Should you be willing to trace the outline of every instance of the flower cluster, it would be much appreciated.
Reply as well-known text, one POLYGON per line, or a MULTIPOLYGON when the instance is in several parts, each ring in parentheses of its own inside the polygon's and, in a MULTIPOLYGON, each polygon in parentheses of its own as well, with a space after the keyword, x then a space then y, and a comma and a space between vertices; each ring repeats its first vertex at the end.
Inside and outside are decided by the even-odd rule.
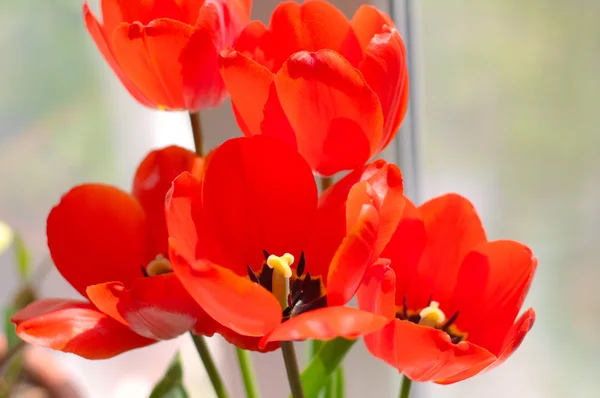
POLYGON ((173 146, 151 152, 141 163, 135 175, 131 193, 104 184, 83 184, 66 193, 47 218, 48 247, 57 270, 86 300, 44 299, 34 302, 11 318, 24 341, 94 359, 106 358, 189 332, 199 335, 219 334, 243 350, 266 351, 277 350, 284 341, 355 339, 362 336, 370 352, 413 380, 450 384, 494 368, 514 353, 535 321, 533 308, 519 314, 536 267, 536 260, 528 246, 509 240, 489 241, 472 204, 462 196, 450 193, 416 206, 405 196, 400 168, 383 160, 369 161, 392 141, 407 110, 409 85, 404 44, 390 17, 371 6, 362 6, 350 21, 327 1, 283 2, 275 9, 268 26, 249 20, 251 0, 102 0, 102 24, 84 4, 84 16, 88 32, 126 89, 142 104, 164 110, 186 110, 191 113, 220 104, 229 93, 237 122, 245 137, 228 140, 203 158, 185 149, 173 146), (319 194, 314 175, 328 177, 343 171, 350 172, 319 194), (347 305, 356 296, 358 308, 347 305))

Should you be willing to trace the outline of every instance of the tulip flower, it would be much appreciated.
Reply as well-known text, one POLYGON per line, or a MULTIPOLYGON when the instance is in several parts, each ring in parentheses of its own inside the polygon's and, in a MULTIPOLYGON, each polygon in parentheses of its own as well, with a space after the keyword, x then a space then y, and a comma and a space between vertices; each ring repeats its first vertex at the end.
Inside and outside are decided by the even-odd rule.
POLYGON ((250 19, 251 0, 101 0, 102 25, 93 14, 86 1, 83 11, 86 27, 103 56, 131 95, 143 105, 164 110, 187 110, 191 112, 221 104, 227 95, 218 67, 218 54, 224 48, 233 44, 237 36, 250 19))
POLYGON ((387 317, 391 321, 379 331, 365 337, 365 343, 372 354, 393 366, 412 380, 449 384, 463 380, 496 367, 508 358, 519 346, 535 321, 535 312, 530 308, 517 318, 535 272, 537 261, 529 248, 518 242, 506 240, 488 241, 477 214, 472 205, 463 197, 451 194, 436 198, 417 208, 406 200, 403 218, 381 256, 390 260, 388 265, 378 264, 369 270, 358 293, 359 307, 387 317))
POLYGON ((327 340, 337 336, 354 338, 382 327, 387 320, 379 315, 344 306, 355 293, 367 269, 378 256, 394 231, 386 226, 397 224, 402 213, 402 179, 398 168, 380 161, 354 173, 340 184, 333 187, 318 200, 317 190, 310 166, 295 150, 280 140, 262 136, 231 139, 211 153, 201 180, 185 173, 175 180, 167 205, 167 220, 174 271, 190 294, 209 315, 224 326, 241 335, 260 337, 259 348, 271 342, 310 339, 327 340))
POLYGON ((48 246, 57 270, 87 301, 49 298, 37 301, 15 314, 11 319, 20 338, 27 342, 93 359, 108 358, 123 352, 177 336, 192 329, 199 334, 212 335, 218 327, 186 292, 172 272, 167 250, 168 246, 164 206, 165 196, 174 178, 182 172, 192 170, 196 159, 193 153, 178 147, 170 147, 149 153, 137 170, 131 195, 115 187, 99 184, 88 184, 77 186, 67 193, 49 215, 47 225, 48 246))
POLYGON ((268 135, 283 139, 303 155, 313 170, 324 177, 343 170, 352 170, 362 167, 369 159, 387 146, 394 137, 406 112, 409 86, 404 43, 389 16, 371 6, 362 6, 350 21, 332 5, 324 1, 312 0, 300 5, 294 2, 281 2, 274 11, 268 28, 258 21, 253 21, 244 29, 234 47, 223 51, 220 58, 221 72, 232 100, 234 110, 239 126, 246 135, 268 135))

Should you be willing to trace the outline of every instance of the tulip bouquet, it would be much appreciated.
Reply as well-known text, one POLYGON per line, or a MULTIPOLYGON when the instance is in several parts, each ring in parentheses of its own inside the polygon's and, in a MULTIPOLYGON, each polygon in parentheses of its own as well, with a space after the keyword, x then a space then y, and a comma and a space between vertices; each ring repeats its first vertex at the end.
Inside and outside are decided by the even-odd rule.
MULTIPOLYGON (((488 240, 474 206, 461 195, 447 194, 416 205, 404 195, 402 173, 396 165, 372 159, 394 139, 406 112, 410 90, 403 39, 388 15, 366 4, 349 20, 328 1, 282 2, 274 11, 268 26, 250 20, 251 0, 101 0, 101 19, 84 3, 83 18, 95 44, 126 89, 140 104, 164 111, 188 111, 193 129, 195 152, 175 146, 154 150, 139 164, 130 193, 98 182, 80 185, 67 192, 49 214, 47 222, 48 247, 57 270, 84 297, 80 300, 47 298, 32 302, 11 318, 22 341, 93 359, 104 359, 190 332, 218 397, 229 396, 204 340, 217 333, 237 349, 247 398, 260 397, 248 352, 281 350, 293 397, 343 397, 343 356, 361 339, 371 354, 404 375, 400 396, 408 398, 412 381, 451 384, 488 371, 505 361, 518 347, 536 319, 533 308, 518 316, 538 263, 528 247, 512 240, 488 240), (200 111, 220 105, 229 96, 242 135, 204 153, 200 111), (305 370, 299 369, 293 342, 309 340, 314 352, 305 370)), ((185 396, 176 361, 153 392, 153 396, 185 396)))

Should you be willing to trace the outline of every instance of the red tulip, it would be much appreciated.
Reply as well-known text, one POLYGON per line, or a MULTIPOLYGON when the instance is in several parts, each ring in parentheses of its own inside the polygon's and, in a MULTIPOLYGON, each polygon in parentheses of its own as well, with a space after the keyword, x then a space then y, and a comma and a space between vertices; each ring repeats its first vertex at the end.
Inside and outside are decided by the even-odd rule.
POLYGON ((24 341, 93 359, 108 358, 125 351, 177 336, 191 329, 200 334, 212 335, 218 327, 185 291, 171 270, 168 255, 168 246, 164 207, 165 196, 174 178, 182 172, 191 170, 196 159, 193 153, 178 147, 169 147, 150 153, 138 168, 133 185, 133 195, 107 185, 87 184, 73 188, 50 213, 47 226, 48 244, 52 258, 59 272, 80 293, 89 300, 43 299, 35 302, 16 314, 11 319, 17 326, 16 332, 24 341))
POLYGON ((227 93, 218 69, 218 54, 224 48, 232 44, 250 17, 251 0, 101 0, 103 24, 92 14, 86 1, 84 5, 84 17, 87 28, 103 56, 132 96, 145 106, 166 110, 188 110, 192 112, 221 104, 226 97, 227 93))
POLYGON ((359 307, 387 317, 391 321, 378 332, 365 337, 365 343, 372 354, 397 368, 412 380, 448 384, 460 381, 498 366, 516 350, 535 321, 535 312, 530 308, 517 319, 537 266, 537 261, 528 247, 513 241, 488 241, 475 210, 467 200, 457 195, 446 195, 432 200, 417 208, 407 201, 403 217, 392 238, 381 255, 391 261, 388 265, 380 264, 370 269, 358 293, 359 307))
POLYGON ((375 314, 344 306, 355 293, 366 270, 378 256, 393 232, 385 225, 398 223, 402 210, 402 179, 398 168, 380 161, 354 173, 324 195, 319 205, 316 186, 310 167, 298 153, 280 140, 259 136, 230 140, 214 151, 206 166, 202 181, 184 173, 175 180, 167 207, 167 219, 174 271, 188 291, 205 311, 219 323, 241 335, 264 337, 258 347, 281 340, 328 339, 338 336, 354 338, 382 327, 387 320, 375 314), (289 294, 277 293, 288 284, 289 294))
POLYGON ((340 171, 360 168, 373 156, 387 146, 394 137, 406 112, 409 86, 404 44, 390 17, 371 6, 363 5, 349 22, 337 8, 324 1, 312 0, 300 5, 294 2, 282 2, 274 11, 268 29, 259 21, 252 21, 241 34, 233 49, 223 51, 220 58, 221 72, 232 99, 234 111, 241 129, 247 135, 270 135, 285 140, 303 155, 313 170, 322 175, 328 176, 340 171))

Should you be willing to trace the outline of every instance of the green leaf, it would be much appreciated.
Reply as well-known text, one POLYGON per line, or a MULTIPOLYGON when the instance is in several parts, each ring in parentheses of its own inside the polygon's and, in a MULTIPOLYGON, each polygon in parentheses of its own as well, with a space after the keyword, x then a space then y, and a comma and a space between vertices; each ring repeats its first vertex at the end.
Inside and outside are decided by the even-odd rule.
POLYGON ((10 319, 17 310, 14 305, 8 305, 4 310, 4 333, 6 337, 8 349, 12 348, 13 346, 17 344, 22 340, 18 337, 16 333, 16 329, 15 325, 10 322, 10 319))
POLYGON ((178 352, 172 361, 163 378, 157 383, 150 396, 150 398, 188 398, 188 394, 183 385, 183 372, 179 353, 178 352))
POLYGON ((329 381, 331 376, 337 368, 356 340, 347 340, 342 338, 338 338, 324 343, 301 375, 302 384, 306 398, 318 398, 319 394, 329 381))
POLYGON ((13 243, 15 258, 19 273, 21 277, 24 281, 28 280, 31 268, 31 257, 29 252, 22 238, 19 234, 15 234, 14 237, 13 243))

